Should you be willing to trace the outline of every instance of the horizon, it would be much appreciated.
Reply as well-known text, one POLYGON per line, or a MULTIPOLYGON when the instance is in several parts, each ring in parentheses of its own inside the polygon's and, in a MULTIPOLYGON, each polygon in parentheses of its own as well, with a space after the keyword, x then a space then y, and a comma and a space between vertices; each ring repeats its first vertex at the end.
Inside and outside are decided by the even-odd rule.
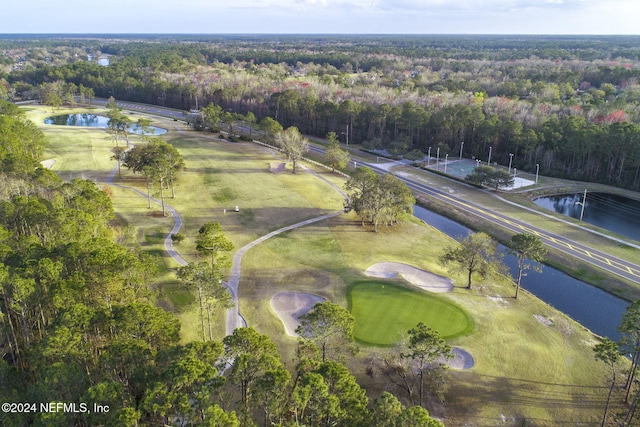
POLYGON ((178 4, 164 0, 114 0, 89 6, 78 0, 36 0, 32 2, 12 2, 4 6, 4 16, 13 17, 4 22, 3 34, 221 34, 238 35, 242 34, 375 35, 613 35, 640 35, 640 29, 635 19, 640 13, 640 2, 633 0, 481 0, 474 2, 459 0, 239 0, 226 4, 218 0, 184 0, 178 4))
POLYGON ((217 32, 204 33, 196 32, 96 32, 91 33, 75 32, 64 32, 20 33, 16 32, 12 33, 0 32, 0 37, 11 37, 15 36, 32 37, 50 36, 61 37, 69 36, 74 37, 95 37, 118 36, 126 37, 133 36, 163 36, 167 37, 178 36, 239 37, 274 36, 301 37, 466 37, 493 37, 500 38, 515 37, 538 38, 548 37, 567 38, 594 38, 603 37, 607 38, 628 37, 640 37, 640 33, 636 34, 624 34, 570 33, 538 33, 534 34, 526 33, 303 33, 249 32, 227 33, 217 32))

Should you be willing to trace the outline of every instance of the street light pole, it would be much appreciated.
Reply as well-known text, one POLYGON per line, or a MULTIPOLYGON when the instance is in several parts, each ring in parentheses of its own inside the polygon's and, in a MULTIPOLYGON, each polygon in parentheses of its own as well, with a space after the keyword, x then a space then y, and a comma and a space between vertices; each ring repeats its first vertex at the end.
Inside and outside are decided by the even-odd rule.
POLYGON ((440 147, 438 147, 437 150, 437 157, 436 170, 439 170, 439 157, 440 147))
POLYGON ((346 132, 340 132, 345 135, 346 148, 348 149, 349 139, 349 125, 347 124, 346 128, 346 132))
POLYGON ((347 124, 346 129, 346 147, 348 150, 349 138, 349 124, 347 124))
POLYGON ((513 157, 514 155, 513 153, 509 153, 510 158, 509 161, 508 172, 510 173, 511 168, 512 164, 513 157))
POLYGON ((464 141, 461 141, 461 145, 460 152, 459 160, 462 160, 463 149, 464 145, 464 141))
POLYGON ((444 173, 447 174, 447 170, 448 158, 448 154, 446 154, 445 157, 445 164, 444 173))
POLYGON ((575 202, 575 204, 581 205, 581 210, 580 219, 578 220, 582 221, 583 219, 584 212, 586 201, 587 189, 585 189, 582 202, 575 202))
POLYGON ((489 148, 489 153, 487 165, 490 165, 491 161, 491 159, 492 147, 489 148))
POLYGON ((536 176, 535 183, 537 186, 538 182, 539 168, 539 164, 536 164, 536 176))
POLYGON ((431 150, 432 147, 430 147, 428 148, 428 152, 427 167, 431 166, 430 165, 430 160, 431 154, 430 156, 431 150))

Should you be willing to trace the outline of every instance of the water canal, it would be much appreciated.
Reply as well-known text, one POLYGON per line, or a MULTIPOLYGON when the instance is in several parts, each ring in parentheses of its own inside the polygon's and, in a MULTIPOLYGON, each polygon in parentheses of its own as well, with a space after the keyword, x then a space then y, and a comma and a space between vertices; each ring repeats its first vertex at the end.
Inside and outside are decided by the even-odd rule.
POLYGON ((584 193, 541 197, 533 200, 538 206, 578 219, 582 216, 583 221, 600 227, 635 240, 640 241, 640 201, 613 194, 593 192, 586 192, 586 198, 584 193))
MULTIPOLYGON (((544 266, 542 272, 538 273, 532 270, 528 270, 527 275, 522 280, 522 287, 550 305, 574 319, 598 335, 605 336, 617 341, 620 337, 617 328, 624 313, 629 303, 588 284, 573 278, 553 268, 544 266)), ((471 230, 447 218, 416 205, 414 209, 414 216, 422 220, 453 238, 465 237, 471 230)), ((504 252, 504 261, 513 276, 517 273, 517 259, 508 253, 506 247, 499 245, 499 249, 504 252)))

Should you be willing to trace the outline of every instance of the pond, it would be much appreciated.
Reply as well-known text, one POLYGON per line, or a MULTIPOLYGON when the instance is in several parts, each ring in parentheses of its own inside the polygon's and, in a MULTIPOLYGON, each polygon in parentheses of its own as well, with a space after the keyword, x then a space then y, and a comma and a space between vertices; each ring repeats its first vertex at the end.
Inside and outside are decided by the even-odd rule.
MULTIPOLYGON (((76 114, 67 114, 49 117, 44 120, 45 124, 65 126, 91 127, 98 128, 107 128, 109 120, 109 117, 93 114, 82 114, 78 113, 76 114)), ((164 129, 150 125, 150 129, 154 132, 148 134, 161 135, 168 132, 164 129)), ((134 125, 129 132, 137 134, 143 134, 143 131, 136 125, 134 125)))
MULTIPOLYGON (((97 61, 98 65, 104 66, 108 66, 110 64, 110 60, 108 56, 103 56, 96 58, 96 63, 97 61)), ((88 60, 90 62, 94 60, 93 56, 89 54, 88 56, 87 54, 88 60)))
MULTIPOLYGON (((522 280, 522 287, 550 305, 574 319, 595 333, 617 341, 620 337, 617 328, 629 303, 586 283, 573 278, 551 267, 543 266, 542 272, 538 273, 532 270, 527 270, 527 275, 522 280)), ((457 239, 467 236, 471 230, 447 218, 430 211, 419 206, 414 206, 414 216, 422 220, 448 235, 457 239)), ((499 245, 499 249, 504 253, 504 261, 511 273, 512 277, 517 274, 517 259, 508 253, 506 247, 499 245)))
POLYGON ((640 201, 612 194, 593 192, 587 192, 585 198, 584 193, 541 197, 533 201, 539 206, 580 220, 581 213, 584 221, 627 237, 640 241, 640 201), (582 205, 584 199, 584 212, 582 205))

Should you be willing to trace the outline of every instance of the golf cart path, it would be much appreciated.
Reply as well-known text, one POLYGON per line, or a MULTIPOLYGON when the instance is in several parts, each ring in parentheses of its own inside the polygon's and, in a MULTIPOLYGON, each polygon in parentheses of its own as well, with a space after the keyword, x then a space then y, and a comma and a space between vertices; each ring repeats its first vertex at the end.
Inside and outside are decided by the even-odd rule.
MULTIPOLYGON (((247 251, 253 247, 281 233, 340 215, 343 211, 342 209, 338 211, 302 221, 279 229, 269 233, 249 243, 237 251, 233 258, 232 263, 231 271, 226 285, 232 297, 233 303, 233 307, 227 311, 226 318, 226 335, 231 335, 236 328, 248 326, 246 321, 242 316, 238 308, 239 299, 238 296, 238 290, 241 273, 242 258, 247 251)), ((174 248, 170 235, 178 233, 183 223, 181 216, 172 206, 168 205, 165 200, 165 209, 168 210, 174 219, 174 226, 167 235, 164 241, 164 246, 165 250, 179 265, 184 266, 189 263, 181 257, 174 248)), ((124 189, 132 190, 139 195, 146 198, 147 194, 136 188, 120 184, 114 183, 114 179, 119 167, 115 166, 105 180, 106 183, 124 189)), ((311 173, 315 175, 330 185, 344 197, 347 198, 346 194, 338 187, 325 178, 307 169, 311 173)), ((186 133, 174 124, 175 130, 182 135, 186 135, 186 133)), ((161 204, 161 201, 153 197, 149 199, 157 204, 161 204)))
POLYGON ((343 210, 335 212, 307 220, 281 228, 259 238, 246 245, 237 251, 233 258, 231 271, 228 279, 227 286, 233 298, 234 306, 227 311, 226 320, 226 334, 231 335, 236 328, 247 326, 247 322, 240 314, 238 308, 238 290, 241 273, 241 268, 242 258, 247 251, 257 245, 277 235, 290 230, 304 226, 327 219, 335 217, 343 213, 343 210))
MULTIPOLYGON (((165 209, 174 217, 174 225, 165 238, 164 243, 165 251, 182 266, 185 266, 189 263, 181 257, 173 247, 173 243, 171 236, 179 231, 182 226, 183 222, 181 217, 177 211, 165 201, 165 209)), ((120 184, 114 182, 115 175, 119 172, 117 164, 111 171, 105 180, 106 183, 116 187, 133 191, 139 195, 146 198, 149 196, 142 191, 133 187, 120 184)), ((162 201, 150 196, 151 201, 162 206, 162 201)))
MULTIPOLYGON (((259 238, 246 245, 237 251, 233 258, 231 271, 228 280, 227 285, 232 297, 234 304, 232 308, 228 309, 226 317, 226 335, 231 335, 236 328, 249 326, 246 321, 239 312, 238 305, 238 290, 241 273, 242 258, 247 251, 253 247, 277 235, 287 231, 338 216, 344 212, 342 208, 341 210, 303 221, 287 226, 281 228, 259 238)), ((343 196, 348 201, 348 197, 344 191, 324 177, 309 169, 301 165, 302 169, 314 175, 328 184, 343 196)))
MULTIPOLYGON (((231 335, 236 328, 248 326, 246 321, 238 309, 239 302, 238 298, 242 259, 248 250, 267 240, 284 232, 338 216, 343 213, 342 208, 341 210, 286 226, 262 236, 239 249, 233 257, 231 271, 226 285, 232 295, 233 307, 227 310, 226 317, 226 335, 231 335)), ((165 208, 174 217, 174 225, 165 238, 164 247, 166 251, 179 265, 184 266, 188 264, 177 252, 173 247, 172 234, 178 233, 183 223, 182 219, 177 210, 165 202, 165 208)), ((474 366, 473 357, 463 349, 457 347, 453 348, 454 360, 443 362, 456 369, 468 369, 474 366)), ((142 197, 149 197, 144 192, 136 188, 120 184, 114 183, 115 176, 118 171, 117 164, 111 171, 105 180, 106 184, 133 191, 142 197)), ((324 177, 309 169, 302 167, 324 181, 337 191, 348 201, 348 197, 343 190, 324 177)), ((393 269, 396 274, 400 273, 412 276, 416 274, 412 269, 408 269, 401 264, 393 263, 393 269)), ((161 200, 154 198, 148 198, 156 204, 162 204, 161 200)), ((448 288, 448 283, 440 283, 438 287, 448 288)), ((180 134, 184 133, 174 124, 175 128, 180 134)), ((443 289, 438 291, 447 291, 443 289)), ((433 280, 432 276, 428 277, 433 280)))

